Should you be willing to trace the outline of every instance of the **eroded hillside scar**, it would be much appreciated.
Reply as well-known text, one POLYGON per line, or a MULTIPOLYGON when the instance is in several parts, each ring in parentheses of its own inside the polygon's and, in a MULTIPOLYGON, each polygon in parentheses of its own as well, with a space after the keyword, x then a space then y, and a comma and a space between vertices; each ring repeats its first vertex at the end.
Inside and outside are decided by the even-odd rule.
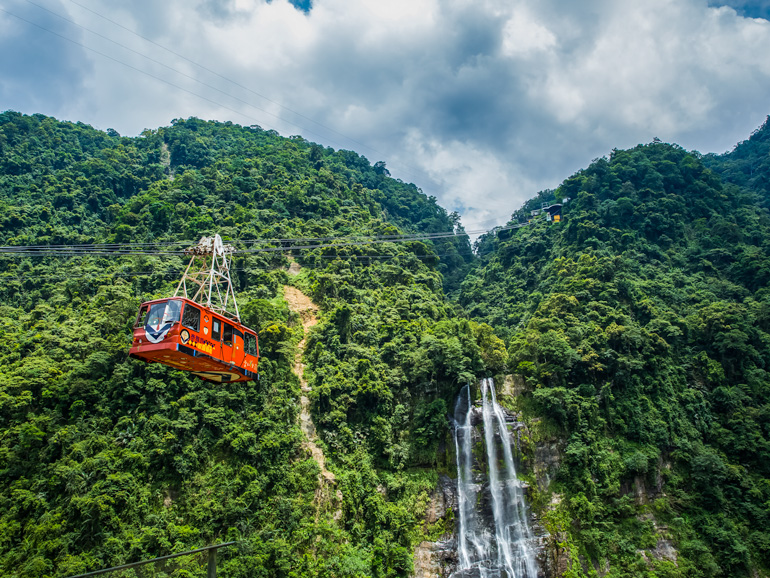
POLYGON ((300 403, 301 407, 300 414, 300 425, 306 437, 305 445, 321 469, 321 481, 335 481, 335 475, 326 469, 324 453, 316 443, 317 437, 315 427, 310 414, 310 403, 307 395, 311 390, 304 376, 305 365, 302 361, 305 349, 306 339, 310 328, 317 324, 317 317, 318 307, 312 302, 310 298, 294 287, 284 285, 284 297, 291 311, 300 315, 303 329, 303 336, 298 345, 294 360, 293 371, 300 381, 301 389, 300 403))

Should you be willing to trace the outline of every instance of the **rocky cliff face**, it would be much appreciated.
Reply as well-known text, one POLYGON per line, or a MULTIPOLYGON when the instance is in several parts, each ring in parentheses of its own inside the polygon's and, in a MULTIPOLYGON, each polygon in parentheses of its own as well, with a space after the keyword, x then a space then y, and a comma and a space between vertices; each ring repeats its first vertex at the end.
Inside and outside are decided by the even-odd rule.
POLYGON ((539 422, 535 421, 528 426, 525 426, 527 445, 522 450, 531 456, 530 469, 530 474, 534 479, 535 489, 542 496, 547 496, 547 501, 533 515, 534 520, 533 525, 539 538, 538 562, 542 577, 547 578, 554 578, 562 576, 569 568, 570 552, 561 545, 566 538, 558 533, 550 534, 545 527, 544 520, 548 512, 558 506, 563 498, 560 494, 552 492, 550 486, 558 471, 561 462, 562 442, 556 438, 542 437, 534 434, 533 430, 538 429, 539 422))
MULTIPOLYGON (((555 436, 545 434, 539 419, 533 419, 524 424, 517 412, 508 412, 511 432, 515 433, 522 464, 521 474, 534 485, 528 489, 528 504, 537 504, 532 510, 532 526, 538 541, 538 562, 540 575, 544 578, 555 578, 563 576, 572 566, 572 553, 565 547, 566 537, 562 532, 548 533, 545 521, 549 513, 557 508, 562 502, 562 495, 552 491, 551 484, 560 469, 565 441, 555 436)), ((651 505, 657 498, 664 496, 662 471, 672 468, 670 462, 660 458, 652 484, 640 475, 631 482, 621 485, 620 493, 632 495, 637 506, 651 505)), ((651 569, 655 562, 666 561, 677 564, 677 552, 671 540, 668 528, 658 522, 651 512, 639 515, 641 521, 647 521, 653 525, 658 538, 655 546, 638 552, 651 569)), ((520 376, 510 375, 501 380, 500 397, 515 407, 517 397, 525 392, 526 386, 520 376)), ((600 577, 607 575, 611 569, 607 561, 590 562, 579 555, 578 559, 585 574, 595 574, 600 577)))
MULTIPOLYGON (((458 560, 457 552, 456 531, 454 524, 447 524, 451 529, 434 541, 424 541, 417 546, 414 557, 414 578, 448 578, 456 571, 458 560)), ((442 521, 454 521, 454 514, 457 510, 457 485, 455 480, 445 475, 441 475, 437 486, 431 495, 430 503, 427 510, 425 520, 426 524, 434 525, 442 521)))

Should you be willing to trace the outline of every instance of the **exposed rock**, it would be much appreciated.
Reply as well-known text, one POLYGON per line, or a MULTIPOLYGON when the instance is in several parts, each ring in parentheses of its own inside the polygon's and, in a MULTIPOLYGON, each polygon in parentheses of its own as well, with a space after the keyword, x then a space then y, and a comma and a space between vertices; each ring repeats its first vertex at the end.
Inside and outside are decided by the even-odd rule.
POLYGON ((288 258, 290 264, 287 270, 288 276, 295 276, 299 274, 301 270, 299 263, 294 260, 291 256, 286 257, 288 258))
POLYGON ((624 481, 621 485, 620 489, 621 493, 626 495, 633 494, 637 505, 643 505, 652 503, 656 499, 665 495, 663 488, 663 478, 662 471, 671 469, 671 463, 664 458, 660 458, 654 473, 654 486, 649 485, 650 479, 644 476, 635 476, 632 482, 624 481))
MULTIPOLYGON (((424 541, 416 547, 414 558, 414 578, 442 578, 449 577, 456 569, 458 561, 456 549, 455 529, 453 528, 436 542, 424 541)), ((441 475, 436 488, 431 494, 425 517, 426 524, 431 525, 435 524, 446 517, 451 512, 456 511, 457 503, 457 488, 456 481, 445 475, 441 475)))
POLYGON ((640 519, 651 521, 658 538, 655 548, 637 551, 647 563, 652 566, 651 558, 658 560, 666 560, 677 563, 677 553, 669 537, 668 528, 664 525, 659 525, 656 519, 650 512, 641 516, 640 519))
POLYGON ((603 558, 603 562, 593 561, 593 567, 597 575, 602 578, 608 574, 610 570, 609 560, 603 558))
POLYGON ((561 461, 561 444, 557 439, 539 441, 534 444, 534 459, 533 470, 538 487, 542 491, 546 491, 559 469, 561 461))
POLYGON ((651 552, 654 558, 658 560, 668 560, 676 563, 677 559, 677 553, 671 541, 662 537, 659 538, 655 548, 651 552))
POLYGON ((165 142, 161 143, 160 159, 160 163, 163 167, 168 179, 173 181, 175 175, 174 170, 171 166, 170 159, 170 152, 168 146, 165 142))
POLYGON ((526 391, 526 385, 523 376, 516 374, 508 374, 504 376, 502 384, 500 388, 500 395, 514 398, 520 395, 526 391))
POLYGON ((447 578, 455 571, 457 564, 457 555, 454 540, 448 541, 431 542, 425 541, 419 544, 415 549, 414 562, 414 572, 413 576, 416 578, 447 578))
POLYGON ((457 490, 455 481, 445 475, 440 475, 437 487, 431 495, 431 500, 426 513, 426 522, 429 524, 434 524, 447 515, 447 510, 457 511, 457 490))
POLYGON ((471 425, 475 428, 480 427, 478 426, 483 426, 483 413, 482 409, 480 405, 474 405, 471 409, 471 425))
POLYGON ((635 476, 633 484, 635 501, 637 504, 642 505, 648 503, 648 493, 645 482, 644 478, 640 476, 635 476))
POLYGON ((537 555, 537 559, 541 576, 544 578, 557 578, 562 576, 569 570, 571 558, 569 550, 559 545, 565 541, 566 537, 560 534, 552 535, 546 533, 541 538, 541 543, 537 555))
POLYGON ((163 504, 164 508, 168 508, 172 507, 174 501, 176 500, 178 492, 168 488, 163 490, 164 495, 163 504))

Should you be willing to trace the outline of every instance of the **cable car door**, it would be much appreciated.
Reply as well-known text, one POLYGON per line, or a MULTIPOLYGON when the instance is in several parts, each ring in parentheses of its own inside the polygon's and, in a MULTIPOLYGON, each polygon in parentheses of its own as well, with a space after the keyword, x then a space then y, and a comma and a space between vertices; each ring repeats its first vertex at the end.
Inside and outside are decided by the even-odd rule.
POLYGON ((237 328, 235 328, 233 338, 233 352, 232 363, 240 367, 243 367, 244 357, 245 354, 244 349, 244 333, 237 328))
POLYGON ((227 363, 231 363, 233 359, 233 352, 235 344, 234 341, 235 335, 231 324, 225 322, 223 323, 222 338, 222 360, 227 363))

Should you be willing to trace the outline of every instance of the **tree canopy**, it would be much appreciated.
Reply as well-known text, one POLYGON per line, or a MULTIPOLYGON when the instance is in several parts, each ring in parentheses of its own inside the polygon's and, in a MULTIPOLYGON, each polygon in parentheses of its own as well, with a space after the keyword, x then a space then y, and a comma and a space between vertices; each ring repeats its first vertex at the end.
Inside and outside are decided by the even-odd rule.
POLYGON ((510 368, 529 384, 520 405, 531 417, 543 417, 564 441, 564 456, 553 490, 565 494, 559 508, 571 522, 564 527, 572 548, 599 567, 608 562, 612 575, 747 576, 770 561, 770 366, 770 291, 770 217, 759 194, 763 181, 759 173, 745 180, 746 151, 765 139, 767 125, 727 157, 707 159, 709 165, 723 167, 723 181, 699 155, 659 141, 625 151, 617 150, 566 180, 554 191, 545 191, 515 214, 513 222, 532 220, 505 240, 489 234, 477 243, 484 256, 463 282, 460 301, 471 316, 492 326, 507 342, 510 368), (661 539, 673 539, 679 552, 676 566, 665 560, 646 563, 638 553, 661 539), (560 223, 550 223, 530 211, 567 198, 560 223))
MULTIPOLYGON (((0 237, 4 246, 197 242, 200 236, 217 233, 240 248, 302 245, 292 240, 326 239, 323 247, 237 254, 233 279, 244 323, 258 330, 262 357, 259 382, 212 385, 182 372, 125 358, 139 303, 171 294, 185 264, 179 254, 0 256, 0 573, 13 577, 64 576, 233 539, 239 546, 220 552, 221 573, 228 576, 319 577, 408 576, 415 545, 453 530, 453 513, 430 523, 424 517, 440 473, 453 473, 448 417, 460 387, 481 377, 513 374, 519 395, 500 399, 518 409, 528 426, 521 445, 532 508, 571 561, 567 576, 750 576, 770 573, 770 243, 768 122, 727 155, 702 155, 659 141, 610 154, 523 205, 508 223, 525 226, 482 235, 473 249, 465 236, 394 242, 401 233, 462 233, 460 221, 413 185, 391 177, 385 163, 262 129, 190 118, 130 138, 43 116, 0 113, 0 237), (320 306, 319 321, 307 337, 304 356, 311 412, 333 481, 323 487, 299 423, 301 385, 292 370, 303 323, 284 301, 283 286, 297 286, 320 306), (538 484, 532 469, 538 448, 551 443, 558 449, 558 470, 550 483, 538 484), (565 200, 558 223, 532 213, 565 200), (340 237, 373 238, 374 245, 334 243, 340 237), (677 558, 651 554, 673 546, 677 558), (298 275, 288 275, 292 260, 301 266, 298 275)), ((204 576, 201 559, 191 559, 168 571, 180 576, 204 576)))

